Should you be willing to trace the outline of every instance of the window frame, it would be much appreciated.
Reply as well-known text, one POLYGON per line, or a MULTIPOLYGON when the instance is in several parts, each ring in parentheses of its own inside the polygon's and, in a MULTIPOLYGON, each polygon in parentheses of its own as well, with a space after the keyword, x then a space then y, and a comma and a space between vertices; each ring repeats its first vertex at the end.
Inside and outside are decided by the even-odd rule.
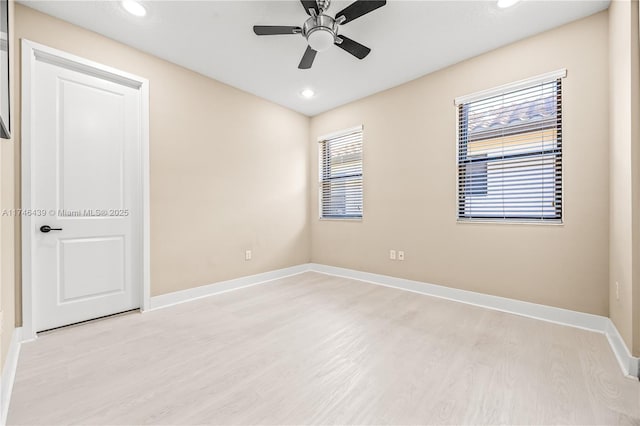
MULTIPOLYGON (((568 76, 565 68, 503 85, 493 88, 458 97, 454 101, 456 118, 455 119, 456 126, 455 157, 455 165, 456 169, 455 176, 455 211, 456 223, 463 224, 479 224, 486 223, 490 224, 521 225, 563 226, 566 212, 565 197, 565 184, 564 139, 564 127, 561 120, 561 130, 560 139, 563 143, 560 153, 561 167, 560 174, 561 188, 560 192, 561 206, 560 217, 547 219, 537 218, 507 218, 478 217, 472 218, 460 216, 460 172, 459 153, 461 140, 460 111, 461 105, 470 103, 509 93, 560 80, 568 76)), ((562 101, 559 114, 562 121, 564 114, 563 108, 564 102, 561 93, 555 95, 561 97, 562 101)))
POLYGON ((362 221, 364 217, 364 125, 357 126, 330 133, 317 138, 318 146, 318 219, 322 221, 362 221), (362 180, 361 189, 362 202, 361 211, 359 216, 353 215, 333 215, 323 216, 323 185, 324 181, 323 176, 323 143, 329 139, 337 138, 355 132, 361 132, 361 170, 360 179, 362 180))

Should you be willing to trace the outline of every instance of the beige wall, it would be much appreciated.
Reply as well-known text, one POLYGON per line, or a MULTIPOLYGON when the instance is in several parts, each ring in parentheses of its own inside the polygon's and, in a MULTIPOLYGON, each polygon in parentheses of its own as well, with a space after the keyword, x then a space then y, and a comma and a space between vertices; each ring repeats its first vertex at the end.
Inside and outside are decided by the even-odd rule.
POLYGON ((631 88, 632 100, 631 104, 632 152, 633 165, 632 170, 633 246, 633 275, 632 294, 633 298, 632 315, 633 339, 632 352, 634 356, 640 357, 640 5, 638 0, 634 0, 631 9, 632 22, 631 41, 632 48, 630 53, 631 59, 631 88))
MULTIPOLYGON (((612 1, 609 14, 610 42, 609 66, 610 70, 610 244, 609 260, 610 264, 609 285, 610 316, 627 344, 636 355, 640 353, 638 341, 633 338, 634 294, 640 278, 634 268, 634 260, 637 268, 638 246, 638 189, 638 116, 639 110, 638 79, 638 2, 622 1, 612 1), (616 282, 619 286, 619 297, 616 297, 616 282)), ((635 316, 639 314, 636 306, 635 316)))
MULTIPOLYGON (((308 174, 308 118, 302 115, 198 74, 21 5, 16 5, 16 40, 24 38, 148 78, 150 82, 151 263, 151 294, 156 295, 299 264, 309 262, 308 201, 306 181, 308 174), (244 261, 244 249, 253 249, 253 261, 244 261)), ((19 169, 19 157, 15 155, 15 168, 19 169)), ((19 63, 14 69, 19 76, 19 63)), ((17 115, 15 125, 21 125, 17 115)))
MULTIPOLYGON (((13 217, 0 215, 0 309, 2 313, 2 328, 0 338, 0 371, 1 373, 15 326, 15 284, 14 267, 15 263, 14 254, 15 250, 14 243, 14 235, 15 221, 13 217)), ((14 173, 15 137, 9 140, 0 140, 0 209, 5 210, 14 208, 14 173)), ((10 39, 14 32, 14 1, 9 1, 9 19, 10 39)), ((12 95, 10 110, 13 115, 12 130, 16 127, 15 112, 17 104, 12 95)), ((19 56, 15 54, 15 50, 10 50, 10 63, 14 63, 19 56)), ((14 76, 10 68, 10 81, 14 81, 14 76)), ((16 90, 14 85, 11 90, 16 90)))
POLYGON ((474 58, 400 86, 314 117, 311 122, 310 143, 312 201, 310 210, 312 261, 332 265, 417 280, 601 315, 608 315, 608 112, 608 12, 595 15, 474 58), (569 75, 563 82, 563 105, 564 187, 565 209, 563 225, 456 224, 456 111, 453 98, 566 67, 569 75), (364 219, 360 221, 322 221, 318 219, 317 176, 317 139, 320 135, 364 124, 364 219), (406 258, 404 262, 388 260, 389 249, 405 250, 406 258))

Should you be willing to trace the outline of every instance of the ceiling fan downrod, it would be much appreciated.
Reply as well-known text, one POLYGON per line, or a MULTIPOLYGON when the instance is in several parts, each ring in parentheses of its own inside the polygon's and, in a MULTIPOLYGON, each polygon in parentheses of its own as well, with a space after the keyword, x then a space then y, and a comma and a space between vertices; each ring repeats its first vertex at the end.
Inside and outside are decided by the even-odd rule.
POLYGON ((317 0, 317 5, 320 12, 320 15, 329 9, 331 0, 317 0))

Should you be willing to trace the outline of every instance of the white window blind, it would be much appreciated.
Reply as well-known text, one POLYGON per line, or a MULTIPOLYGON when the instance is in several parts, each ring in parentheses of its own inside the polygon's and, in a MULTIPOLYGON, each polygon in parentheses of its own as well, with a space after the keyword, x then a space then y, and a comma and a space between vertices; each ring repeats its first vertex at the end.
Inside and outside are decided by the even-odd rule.
POLYGON ((562 221, 562 77, 557 76, 525 85, 519 82, 516 89, 508 89, 481 97, 473 96, 469 100, 458 102, 458 220, 532 221, 557 222, 562 221))
POLYGON ((362 155, 362 127, 320 139, 319 167, 320 171, 320 218, 361 218, 363 211, 363 178, 362 155))

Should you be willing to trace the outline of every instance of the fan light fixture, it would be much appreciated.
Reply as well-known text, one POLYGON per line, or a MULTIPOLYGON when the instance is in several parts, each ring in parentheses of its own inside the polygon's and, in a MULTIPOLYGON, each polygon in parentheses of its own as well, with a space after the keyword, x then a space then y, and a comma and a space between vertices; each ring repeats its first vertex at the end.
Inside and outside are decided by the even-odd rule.
POLYGON ((512 6, 519 2, 521 0, 498 0, 497 2, 497 6, 501 8, 507 8, 512 6))
POLYGON ((321 28, 319 28, 308 35, 307 41, 309 46, 317 52, 321 52, 326 50, 330 47, 334 45, 335 39, 333 34, 328 30, 321 28))
POLYGON ((145 16, 147 12, 143 5, 134 0, 122 0, 121 4, 124 9, 131 14, 135 16, 141 17, 145 16))
POLYGON ((304 98, 309 99, 313 97, 314 97, 315 93, 312 89, 308 88, 307 88, 303 90, 300 93, 304 98))

